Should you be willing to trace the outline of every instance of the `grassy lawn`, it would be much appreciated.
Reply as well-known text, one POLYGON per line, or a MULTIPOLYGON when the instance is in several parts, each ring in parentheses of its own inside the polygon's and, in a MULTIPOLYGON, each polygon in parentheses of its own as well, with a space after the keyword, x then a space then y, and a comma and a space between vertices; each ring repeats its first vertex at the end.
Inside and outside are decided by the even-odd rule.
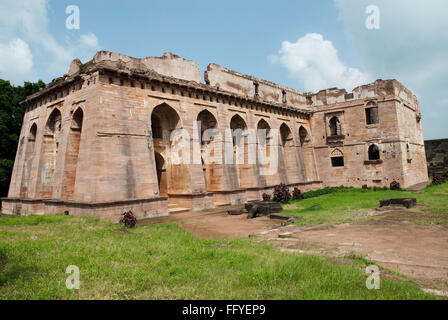
MULTIPOLYGON (((355 220, 354 213, 361 210, 373 210, 379 206, 379 200, 385 198, 416 197, 418 205, 424 205, 420 210, 423 213, 446 215, 446 219, 442 218, 439 220, 439 224, 448 223, 448 183, 436 186, 430 186, 423 190, 418 192, 397 191, 383 190, 373 191, 369 189, 360 189, 348 188, 329 194, 313 198, 295 201, 291 201, 283 206, 285 213, 303 217, 295 224, 302 225, 312 225, 324 223, 336 224, 348 222, 355 220)), ((420 224, 425 225, 424 218, 420 224)))
MULTIPOLYGON (((0 299, 223 299, 433 299, 413 284, 382 277, 380 290, 366 290, 365 262, 361 259, 352 259, 350 264, 339 264, 322 257, 282 252, 266 244, 257 244, 247 239, 201 240, 189 234, 176 224, 162 224, 125 229, 120 226, 92 218, 56 215, 52 216, 0 217, 0 299), (65 270, 68 265, 77 265, 80 270, 81 289, 68 291, 65 286, 66 277, 65 270)), ((367 207, 371 204, 370 200, 359 198, 360 203, 367 207)), ((337 210, 350 207, 349 203, 336 206, 337 210)), ((315 199, 307 202, 310 206, 314 201, 322 203, 322 199, 315 199)), ((447 189, 436 189, 442 192, 447 189)), ((341 193, 344 198, 349 196, 341 193)))

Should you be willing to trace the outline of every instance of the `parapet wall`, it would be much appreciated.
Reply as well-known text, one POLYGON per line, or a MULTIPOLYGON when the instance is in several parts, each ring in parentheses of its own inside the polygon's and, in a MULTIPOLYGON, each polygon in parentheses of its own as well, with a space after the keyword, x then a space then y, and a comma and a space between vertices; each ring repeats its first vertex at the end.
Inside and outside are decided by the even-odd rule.
POLYGON ((106 63, 110 62, 114 64, 121 62, 126 69, 149 70, 154 71, 162 75, 195 82, 200 83, 201 79, 201 73, 197 63, 193 61, 184 59, 172 53, 166 53, 161 57, 148 57, 140 59, 118 53, 105 51, 99 51, 93 58, 93 63, 99 63, 101 62, 106 63))
POLYGON ((307 108, 306 103, 306 97, 302 92, 261 79, 239 73, 228 69, 213 63, 208 65, 207 69, 204 74, 205 83, 215 88, 251 98, 255 98, 267 102, 292 105, 298 107, 307 108))
POLYGON ((343 103, 347 101, 359 99, 377 99, 382 97, 393 96, 398 97, 405 103, 416 111, 418 111, 418 101, 416 96, 411 91, 406 88, 398 81, 394 79, 390 80, 383 80, 379 79, 372 83, 360 86, 355 88, 352 93, 348 93, 345 89, 332 88, 322 90, 315 94, 308 95, 308 103, 311 103, 315 107, 329 105, 339 103, 343 103))

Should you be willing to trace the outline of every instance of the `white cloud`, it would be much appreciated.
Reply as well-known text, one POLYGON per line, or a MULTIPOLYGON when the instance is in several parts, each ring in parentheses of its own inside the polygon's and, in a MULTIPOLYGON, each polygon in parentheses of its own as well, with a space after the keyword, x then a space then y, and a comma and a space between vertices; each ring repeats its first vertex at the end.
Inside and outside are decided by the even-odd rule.
POLYGON ((331 87, 346 88, 349 92, 356 86, 370 82, 370 77, 356 68, 346 66, 339 58, 337 50, 330 40, 325 40, 321 34, 314 33, 310 33, 294 42, 284 41, 277 55, 269 57, 272 63, 281 63, 289 72, 291 76, 299 80, 307 91, 316 91, 331 87))
POLYGON ((9 80, 13 83, 21 83, 23 80, 36 81, 37 79, 36 73, 33 67, 33 56, 30 51, 28 44, 21 39, 17 38, 4 45, 0 43, 0 77, 9 80))
POLYGON ((82 35, 81 34, 81 39, 84 44, 90 47, 94 48, 98 47, 98 40, 96 36, 93 33, 89 32, 89 33, 82 35))
POLYGON ((347 36, 351 39, 359 60, 365 70, 377 78, 387 79, 394 78, 413 90, 418 91, 423 117, 437 114, 438 118, 423 123, 425 138, 440 138, 447 137, 446 128, 443 119, 448 118, 448 108, 442 108, 440 101, 446 98, 445 92, 448 85, 448 8, 446 0, 428 0, 424 1, 416 0, 374 0, 333 0, 339 11, 339 18, 343 22, 347 36), (380 30, 369 30, 364 27, 367 16, 364 9, 371 4, 375 4, 380 10, 380 30))
MULTIPOLYGON (((49 0, 16 0, 14 1, 0 1, 0 45, 3 47, 7 46, 13 39, 18 38, 22 39, 29 45, 29 50, 35 57, 39 57, 36 61, 35 69, 40 70, 39 77, 47 81, 54 77, 60 76, 66 73, 72 60, 77 57, 84 58, 88 56, 90 59, 99 48, 98 39, 93 33, 78 35, 78 31, 66 30, 66 40, 62 43, 58 42, 53 35, 48 29, 48 20, 47 13, 49 5, 49 0)), ((2 76, 11 79, 15 77, 15 73, 4 69, 0 69, 2 76)), ((15 81, 28 80, 25 73, 22 78, 15 81)), ((60 13, 65 16, 65 11, 60 13)), ((60 26, 65 29, 65 24, 60 26)))

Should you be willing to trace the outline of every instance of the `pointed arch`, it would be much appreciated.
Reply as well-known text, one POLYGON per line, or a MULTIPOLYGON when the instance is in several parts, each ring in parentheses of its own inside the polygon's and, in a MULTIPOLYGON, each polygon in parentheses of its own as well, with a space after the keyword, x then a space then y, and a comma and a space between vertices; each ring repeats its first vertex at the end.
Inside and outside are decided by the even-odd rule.
POLYGON ((305 126, 300 126, 299 131, 300 144, 302 147, 307 143, 309 142, 309 136, 308 131, 303 127, 305 126))
POLYGON ((337 116, 333 116, 329 121, 330 135, 333 136, 337 136, 342 134, 342 129, 340 121, 338 117, 337 116))
POLYGON ((218 125, 218 123, 214 115, 209 111, 205 109, 198 113, 198 115, 196 121, 200 123, 200 129, 198 125, 198 130, 200 130, 200 137, 203 137, 204 130, 205 131, 209 129, 216 129, 218 125))
POLYGON ((181 165, 172 163, 172 153, 173 141, 171 141, 171 134, 174 130, 182 128, 181 118, 176 110, 165 102, 154 107, 151 113, 151 127, 154 150, 154 161, 153 163, 155 171, 154 183, 155 181, 159 188, 159 195, 169 196, 169 194, 178 193, 188 175, 185 168, 181 165))
POLYGON ((54 134, 60 131, 62 123, 61 122, 62 118, 59 109, 55 108, 51 113, 47 120, 45 130, 46 130, 46 134, 54 134))
POLYGON ((84 117, 84 113, 82 108, 78 107, 73 114, 71 120, 70 129, 68 139, 68 144, 66 154, 64 176, 64 181, 63 198, 69 200, 73 200, 75 195, 75 189, 77 172, 79 153, 81 142, 82 132, 84 117))
POLYGON ((24 198, 28 196, 28 189, 30 173, 31 171, 32 161, 34 157, 35 145, 37 134, 37 126, 35 122, 31 126, 27 136, 24 164, 20 188, 20 196, 24 198))
POLYGON ((288 125, 287 124, 283 122, 281 126, 280 125, 280 130, 281 140, 283 147, 289 147, 293 145, 293 139, 292 132, 288 125))
POLYGON ((235 114, 231 119, 230 124, 230 128, 233 130, 240 129, 244 130, 248 128, 247 127, 245 120, 238 114, 235 114))
POLYGON ((152 135, 154 139, 162 139, 169 142, 170 135, 173 130, 178 129, 182 127, 180 117, 176 110, 172 107, 166 103, 162 103, 154 108, 151 114, 151 121, 152 135))
POLYGON ((50 114, 46 122, 44 136, 41 151, 41 158, 38 177, 39 181, 38 186, 39 189, 38 196, 44 199, 50 199, 53 193, 54 173, 58 156, 60 133, 62 129, 62 117, 59 109, 55 108, 50 114))

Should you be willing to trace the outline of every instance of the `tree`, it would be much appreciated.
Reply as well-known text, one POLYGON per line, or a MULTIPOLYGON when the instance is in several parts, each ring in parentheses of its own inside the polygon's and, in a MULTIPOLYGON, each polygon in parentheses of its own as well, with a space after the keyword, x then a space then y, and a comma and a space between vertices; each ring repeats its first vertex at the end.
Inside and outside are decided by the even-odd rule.
POLYGON ((3 197, 7 196, 13 166, 24 113, 24 108, 19 105, 19 102, 25 100, 27 96, 32 94, 40 90, 45 87, 45 83, 40 80, 37 83, 25 82, 23 86, 17 86, 11 85, 9 81, 0 79, 0 196, 3 197))

